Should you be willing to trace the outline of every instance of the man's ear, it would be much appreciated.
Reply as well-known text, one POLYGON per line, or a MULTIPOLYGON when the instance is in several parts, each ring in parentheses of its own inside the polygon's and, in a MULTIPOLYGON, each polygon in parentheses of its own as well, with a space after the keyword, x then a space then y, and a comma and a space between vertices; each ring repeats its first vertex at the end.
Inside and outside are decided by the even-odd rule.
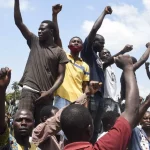
POLYGON ((44 115, 43 120, 44 122, 49 118, 45 116, 44 115))

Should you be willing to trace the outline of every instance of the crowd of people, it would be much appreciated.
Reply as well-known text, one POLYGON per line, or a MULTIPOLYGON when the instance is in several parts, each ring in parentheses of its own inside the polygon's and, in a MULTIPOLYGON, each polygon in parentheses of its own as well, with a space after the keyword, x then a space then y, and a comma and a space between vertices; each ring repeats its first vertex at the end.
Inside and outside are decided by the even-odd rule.
POLYGON ((77 36, 72 37, 68 43, 68 48, 71 52, 67 54, 63 49, 63 45, 60 34, 57 16, 62 11, 62 5, 58 4, 52 7, 52 21, 46 20, 42 21, 39 27, 37 36, 30 31, 26 26, 23 21, 20 10, 20 0, 14 0, 14 19, 16 25, 26 40, 29 47, 30 51, 26 66, 22 77, 19 84, 22 88, 21 97, 16 111, 13 110, 10 122, 9 111, 5 109, 6 95, 6 91, 11 79, 11 70, 7 67, 0 69, 0 149, 5 150, 80 150, 150 150, 150 111, 147 110, 150 106, 150 94, 146 97, 145 101, 141 101, 137 84, 135 71, 144 64, 148 78, 150 79, 149 63, 145 61, 149 58, 150 50, 150 41, 146 45, 146 50, 139 60, 132 56, 123 55, 133 49, 133 45, 126 44, 121 51, 113 56, 109 50, 105 47, 105 38, 97 33, 101 26, 105 17, 113 12, 111 7, 107 6, 95 22, 89 34, 84 42, 77 36), (115 73, 112 68, 113 63, 122 70, 122 74, 120 78, 121 87, 120 92, 120 98, 117 97, 117 85, 115 73))

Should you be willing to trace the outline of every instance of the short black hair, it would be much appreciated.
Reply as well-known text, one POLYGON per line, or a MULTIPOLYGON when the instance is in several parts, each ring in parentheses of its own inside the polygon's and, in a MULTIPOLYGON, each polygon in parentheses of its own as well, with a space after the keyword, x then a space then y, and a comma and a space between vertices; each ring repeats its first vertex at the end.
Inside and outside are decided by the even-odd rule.
POLYGON ((102 35, 98 34, 96 34, 95 38, 103 38, 104 40, 104 37, 102 35))
POLYGON ((102 119, 102 120, 104 131, 106 131, 108 130, 107 127, 109 123, 112 127, 115 123, 116 121, 116 120, 120 115, 118 112, 114 111, 108 111, 104 113, 102 119))
POLYGON ((135 57, 131 56, 131 58, 134 65, 137 61, 137 59, 135 57))
POLYGON ((64 131, 64 133, 69 141, 71 141, 75 139, 76 141, 80 141, 81 137, 80 135, 82 135, 85 130, 86 130, 88 126, 93 124, 91 116, 88 110, 88 109, 81 105, 75 104, 73 104, 64 109, 61 115, 60 121, 62 130, 64 131))
POLYGON ((110 51, 108 49, 104 48, 103 49, 101 52, 98 53, 100 54, 105 50, 107 50, 110 54, 110 51))
POLYGON ((59 109, 53 106, 46 106, 42 108, 40 112, 40 116, 41 120, 45 115, 48 119, 49 118, 53 116, 53 112, 51 111, 55 110, 58 111, 59 109))
POLYGON ((45 20, 41 22, 43 23, 47 23, 48 24, 48 28, 50 29, 54 29, 52 30, 56 31, 56 27, 55 23, 49 20, 45 20))
POLYGON ((82 43, 83 43, 82 39, 80 37, 76 36, 75 36, 71 38, 69 42, 70 43, 72 39, 76 38, 80 39, 82 43))

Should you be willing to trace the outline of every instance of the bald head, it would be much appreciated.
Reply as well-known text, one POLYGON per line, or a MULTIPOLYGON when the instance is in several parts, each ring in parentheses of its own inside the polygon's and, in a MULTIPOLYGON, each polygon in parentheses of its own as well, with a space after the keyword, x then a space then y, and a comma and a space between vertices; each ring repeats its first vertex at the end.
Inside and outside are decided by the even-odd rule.
POLYGON ((99 52, 101 52, 102 51, 104 47, 105 41, 104 37, 102 35, 96 34, 95 38, 93 42, 93 47, 94 51, 99 52))

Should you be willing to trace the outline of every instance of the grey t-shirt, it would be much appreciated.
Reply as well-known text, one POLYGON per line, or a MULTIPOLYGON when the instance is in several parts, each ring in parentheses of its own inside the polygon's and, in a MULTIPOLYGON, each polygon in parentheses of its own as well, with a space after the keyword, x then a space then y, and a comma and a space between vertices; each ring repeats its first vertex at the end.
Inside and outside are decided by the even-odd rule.
POLYGON ((58 65, 63 63, 67 63, 68 61, 68 59, 64 50, 59 47, 55 45, 55 46, 44 47, 39 43, 39 39, 36 35, 32 34, 31 38, 27 43, 31 50, 29 55, 28 59, 23 76, 19 84, 22 85, 20 86, 26 85, 36 90, 41 91, 46 91, 50 89, 52 87, 56 80, 58 76, 58 65))

